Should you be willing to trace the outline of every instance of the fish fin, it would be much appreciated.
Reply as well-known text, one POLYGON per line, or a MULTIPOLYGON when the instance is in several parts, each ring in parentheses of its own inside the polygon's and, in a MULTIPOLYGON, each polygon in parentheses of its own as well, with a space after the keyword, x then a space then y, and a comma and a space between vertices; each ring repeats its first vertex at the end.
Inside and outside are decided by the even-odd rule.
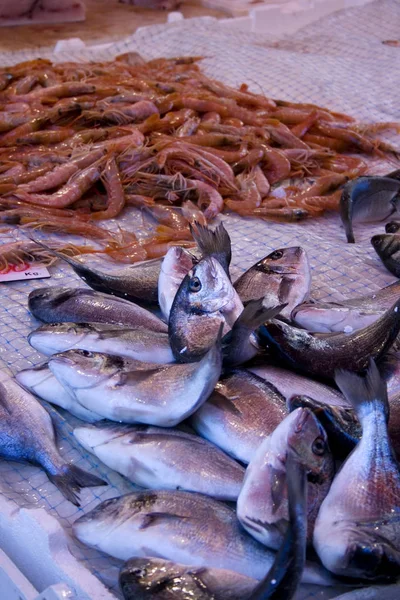
POLYGON ((77 494, 81 488, 88 487, 94 487, 108 485, 105 481, 94 475, 83 470, 75 465, 69 464, 65 464, 61 471, 56 474, 47 473, 50 480, 60 491, 64 496, 66 498, 76 506, 80 506, 79 500, 77 494))
POLYGON ((281 505, 284 498, 284 491, 286 487, 286 475, 285 471, 274 469, 272 466, 271 471, 271 477, 272 483, 271 488, 272 510, 273 514, 278 510, 281 505))
POLYGON ((199 248, 204 256, 210 256, 216 258, 223 267, 230 278, 229 267, 231 260, 231 239, 222 222, 215 230, 213 230, 196 222, 192 226, 190 223, 190 229, 193 237, 199 248))
POLYGON ((378 369, 373 359, 370 359, 368 368, 365 377, 343 370, 337 370, 335 373, 335 381, 342 393, 354 408, 361 421, 363 415, 369 413, 379 405, 384 412, 387 422, 389 419, 389 406, 386 383, 381 377, 378 369))
POLYGON ((12 404, 8 401, 7 394, 7 390, 3 383, 0 383, 0 411, 5 412, 9 413, 7 414, 12 414, 12 404))
POLYGON ((183 516, 175 514, 159 512, 153 512, 142 515, 142 521, 139 527, 139 530, 147 529, 147 528, 159 523, 163 521, 180 520, 188 518, 188 517, 183 516))
POLYGON ((279 302, 283 303, 288 297, 291 290, 295 283, 295 282, 294 278, 284 276, 281 281, 278 292, 278 298, 279 302))
POLYGON ((232 330, 236 327, 245 328, 248 330, 253 331, 263 324, 267 321, 277 316, 288 304, 283 304, 273 307, 265 307, 263 303, 263 298, 256 300, 252 300, 247 303, 244 309, 234 324, 232 330))
POLYGON ((237 408, 232 399, 225 395, 215 390, 214 391, 208 400, 207 403, 217 407, 218 408, 239 416, 243 413, 237 408))

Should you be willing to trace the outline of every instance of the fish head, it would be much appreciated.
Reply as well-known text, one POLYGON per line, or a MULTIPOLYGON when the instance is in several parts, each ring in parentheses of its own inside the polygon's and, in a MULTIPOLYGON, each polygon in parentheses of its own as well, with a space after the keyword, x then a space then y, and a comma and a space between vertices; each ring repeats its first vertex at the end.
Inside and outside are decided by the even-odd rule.
POLYGON ((51 357, 48 363, 49 368, 55 376, 62 384, 72 389, 90 388, 95 387, 110 379, 124 368, 125 362, 123 358, 117 356, 82 350, 70 350, 51 357))
POLYGON ((275 250, 257 263, 255 267, 267 273, 294 274, 309 271, 309 263, 307 253, 303 248, 297 246, 295 247, 283 248, 275 250))
POLYGON ((288 445, 299 461, 307 470, 309 476, 313 476, 316 480, 320 481, 325 480, 326 470, 331 467, 332 456, 329 448, 327 434, 317 418, 309 408, 305 407, 299 407, 291 414, 290 427, 287 439, 288 445))
POLYGON ((29 295, 28 302, 29 308, 32 312, 36 312, 37 309, 46 306, 51 306, 60 296, 69 292, 71 288, 63 287, 44 287, 33 290, 29 295))
POLYGON ((46 355, 50 355, 68 350, 80 344, 89 332, 92 333, 96 330, 90 324, 68 323, 50 323, 40 327, 28 335, 28 340, 31 346, 40 352, 46 355))
POLYGON ((22 386, 28 389, 32 389, 46 381, 50 377, 52 377, 52 374, 48 367, 48 363, 47 362, 40 365, 30 368, 25 369, 16 374, 15 378, 22 386))
POLYGON ((371 243, 378 255, 383 261, 389 259, 400 250, 400 235, 394 234, 379 234, 371 237, 371 243))

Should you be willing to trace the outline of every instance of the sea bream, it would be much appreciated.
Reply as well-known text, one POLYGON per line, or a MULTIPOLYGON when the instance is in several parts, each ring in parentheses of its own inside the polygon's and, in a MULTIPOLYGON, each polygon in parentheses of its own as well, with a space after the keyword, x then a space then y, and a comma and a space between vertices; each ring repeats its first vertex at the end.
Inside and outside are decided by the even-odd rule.
POLYGON ((43 469, 50 480, 71 503, 80 506, 77 494, 81 488, 106 485, 106 483, 98 477, 66 462, 64 458, 60 455, 55 443, 55 433, 50 415, 40 403, 14 380, 0 372, 0 456, 7 460, 22 462, 28 462, 43 469))
POLYGON ((256 300, 264 297, 264 306, 270 307, 282 304, 288 305, 282 311, 282 315, 288 318, 295 307, 305 301, 309 297, 311 282, 311 271, 306 251, 300 247, 277 249, 259 261, 244 273, 235 281, 234 286, 244 304, 251 300, 256 300))
POLYGON ((103 352, 143 361, 163 364, 173 362, 174 360, 167 333, 151 331, 141 327, 135 328, 113 324, 95 323, 52 323, 43 325, 28 335, 28 340, 32 347, 47 356, 73 349, 79 349, 97 352, 103 352))
POLYGON ((62 385, 68 390, 83 407, 113 421, 128 423, 141 423, 166 427, 173 427, 194 413, 208 399, 220 376, 222 363, 220 338, 199 362, 187 364, 172 364, 164 365, 141 362, 116 356, 80 350, 73 350, 52 356, 48 363, 49 368, 62 385))
POLYGON ((34 317, 46 323, 72 322, 86 323, 91 322, 117 324, 133 327, 139 327, 158 332, 168 332, 168 326, 155 315, 143 308, 133 303, 123 299, 84 288, 52 287, 34 289, 29 295, 28 302, 28 308, 34 317))
POLYGON ((400 234, 379 234, 371 237, 371 243, 387 270, 398 278, 400 278, 400 234))
POLYGON ((395 458, 388 433, 389 408, 386 387, 374 362, 371 360, 365 378, 343 370, 337 373, 336 382, 355 408, 362 427, 362 438, 334 480, 330 490, 320 509, 314 532, 314 546, 323 564, 333 573, 363 579, 396 579, 400 572, 400 474, 399 465, 395 458))
POLYGON ((243 527, 257 540, 270 548, 277 549, 281 544, 288 522, 288 495, 286 465, 288 455, 293 452, 306 470, 309 479, 307 489, 307 512, 308 530, 307 539, 311 543, 315 520, 322 502, 329 490, 334 474, 334 461, 328 445, 326 433, 314 414, 308 408, 299 408, 287 416, 277 427, 258 447, 246 471, 244 482, 237 503, 237 516, 243 527))
POLYGON ((198 360, 203 357, 213 343, 222 323, 225 334, 229 331, 243 310, 243 304, 220 263, 214 257, 206 257, 194 266, 184 278, 177 292, 172 305, 169 322, 169 335, 171 347, 176 360, 180 362, 190 362, 198 360))
POLYGON ((243 481, 245 469, 216 446, 191 433, 175 429, 160 428, 151 426, 106 424, 98 427, 79 427, 74 429, 74 435, 81 444, 111 468, 125 476, 134 483, 147 489, 162 489, 183 490, 201 493, 226 501, 236 501, 243 481))

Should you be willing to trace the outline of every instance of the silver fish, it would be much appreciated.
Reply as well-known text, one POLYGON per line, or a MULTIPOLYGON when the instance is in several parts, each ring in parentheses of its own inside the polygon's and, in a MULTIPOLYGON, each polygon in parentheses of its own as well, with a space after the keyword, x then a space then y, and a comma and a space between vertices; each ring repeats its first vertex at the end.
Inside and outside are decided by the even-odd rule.
POLYGON ((353 223, 358 222, 372 222, 381 221, 387 218, 396 211, 399 199, 400 185, 400 181, 387 177, 367 177, 363 176, 347 182, 344 186, 340 202, 340 214, 345 230, 348 243, 354 243, 353 223))
POLYGON ((229 279, 220 263, 213 256, 202 260, 190 270, 183 280, 175 297, 171 310, 169 324, 169 332, 170 342, 175 358, 180 362, 189 362, 200 359, 210 347, 214 340, 222 323, 225 334, 231 328, 243 310, 243 306, 229 279))
POLYGON ((119 582, 125 600, 171 600, 175 599, 184 600, 190 599, 197 600, 242 600, 247 599, 257 584, 256 580, 229 570, 201 567, 187 566, 156 558, 133 558, 123 565, 120 573, 119 582))
POLYGON ((349 407, 349 403, 341 393, 331 387, 297 373, 278 367, 271 365, 263 366, 248 366, 248 370, 272 385, 283 395, 286 400, 289 400, 293 395, 308 396, 318 400, 328 405, 349 407))
POLYGON ((169 427, 173 427, 188 417, 204 403, 214 388, 220 375, 222 363, 219 340, 198 363, 161 365, 141 362, 110 355, 74 350, 52 356, 48 363, 50 369, 63 386, 67 388, 82 406, 110 420, 128 423, 141 423, 169 427))
POLYGON ((170 248, 165 256, 161 266, 158 282, 158 301, 163 317, 168 321, 174 298, 185 276, 197 261, 193 255, 183 248, 178 246, 174 246, 170 248))
POLYGON ((117 325, 98 323, 52 323, 43 325, 28 335, 28 340, 32 347, 47 356, 73 349, 79 349, 98 352, 103 352, 147 362, 166 364, 175 361, 171 350, 167 333, 157 332, 140 328, 131 328, 117 325))
POLYGON ((46 287, 33 290, 29 295, 28 304, 29 309, 35 318, 47 323, 72 322, 86 323, 91 322, 111 323, 134 327, 139 327, 158 332, 165 332, 169 329, 166 324, 150 312, 132 302, 88 289, 80 288, 54 287, 46 287))
POLYGON ((389 410, 386 387, 372 359, 365 378, 343 371, 337 373, 336 382, 342 391, 353 404, 362 426, 362 438, 337 475, 328 494, 321 507, 314 529, 314 546, 324 565, 333 573, 365 579, 396 579, 400 571, 400 471, 391 446, 387 425, 389 410))
POLYGON ((72 464, 68 464, 59 453, 55 443, 55 435, 50 415, 37 400, 14 380, 0 373, 0 456, 4 459, 31 463, 42 468, 46 473, 50 480, 70 502, 79 507, 79 502, 77 494, 81 488, 107 485, 104 481, 72 464))
POLYGON ((388 271, 398 278, 400 278, 400 234, 380 234, 372 237, 371 239, 371 243, 382 262, 388 271))
POLYGON ((195 435, 178 430, 145 426, 134 426, 113 425, 101 427, 79 427, 74 430, 74 435, 83 446, 111 468, 125 476, 134 483, 147 489, 162 489, 183 490, 201 493, 223 500, 232 501, 237 500, 244 476, 244 468, 215 446, 195 435))
MULTIPOLYGON (((127 560, 134 557, 154 557, 196 567, 214 568, 230 570, 255 579, 262 579, 273 563, 275 554, 257 542, 241 528, 233 508, 210 497, 188 492, 176 491, 143 491, 130 494, 102 502, 93 510, 75 521, 73 525, 73 533, 81 542, 122 560, 127 560)), ((303 582, 332 585, 333 579, 317 565, 308 565, 303 576, 303 582)))
POLYGON ((27 390, 44 400, 50 403, 61 407, 80 419, 87 422, 91 423, 102 420, 103 417, 85 408, 77 402, 76 398, 59 382, 50 370, 47 363, 20 371, 16 376, 16 380, 27 390))
POLYGON ((295 307, 305 301, 309 297, 311 282, 311 271, 306 251, 300 247, 291 247, 276 250, 259 261, 243 274, 234 284, 235 288, 244 304, 251 300, 256 300, 264 297, 264 305, 268 307, 284 304, 288 305, 282 311, 282 315, 288 318, 295 307))
POLYGON ((288 521, 288 497, 286 477, 286 462, 288 453, 293 452, 312 478, 308 483, 308 501, 307 505, 308 527, 307 541, 312 541, 313 529, 320 505, 328 492, 334 475, 334 461, 328 446, 326 433, 314 414, 308 408, 298 408, 284 419, 270 436, 261 443, 247 468, 244 482, 237 503, 237 516, 244 528, 256 539, 270 548, 278 549, 282 541, 288 521))
POLYGON ((210 397, 196 412, 191 418, 191 423, 194 429, 201 435, 221 448, 230 455, 244 463, 249 463, 263 439, 271 434, 288 413, 285 403, 285 399, 274 386, 245 370, 234 370, 219 381, 210 397))

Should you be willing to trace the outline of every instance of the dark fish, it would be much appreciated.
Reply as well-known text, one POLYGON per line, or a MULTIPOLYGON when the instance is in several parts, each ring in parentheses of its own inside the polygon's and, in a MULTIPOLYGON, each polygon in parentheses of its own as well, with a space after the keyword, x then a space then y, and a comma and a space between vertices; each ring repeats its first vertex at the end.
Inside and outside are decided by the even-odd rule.
POLYGON ((33 290, 29 295, 28 306, 34 317, 46 323, 58 323, 63 322, 86 323, 90 322, 126 325, 132 327, 142 327, 149 330, 159 332, 168 332, 168 326, 152 313, 132 302, 88 289, 80 288, 56 287, 45 287, 33 290))
POLYGON ((276 307, 266 308, 263 304, 263 299, 249 301, 240 315, 234 324, 231 331, 226 334, 223 339, 223 349, 224 367, 230 367, 237 366, 250 360, 263 350, 258 343, 256 331, 258 327, 265 323, 279 314, 286 305, 281 305, 276 307))
POLYGON ((305 566, 306 560, 307 530, 307 477, 305 468, 290 452, 286 461, 286 473, 288 493, 288 500, 289 522, 284 538, 271 568, 267 575, 257 586, 249 596, 247 600, 291 600, 296 592, 300 583, 305 566))
POLYGON ((49 414, 35 398, 16 383, 16 381, 0 373, 0 455, 3 459, 24 462, 28 462, 42 468, 50 480, 70 502, 77 506, 80 506, 77 494, 81 488, 107 485, 102 479, 85 471, 74 465, 66 463, 59 453, 55 443, 55 435, 51 418, 49 414))
POLYGON ((398 221, 391 221, 385 225, 385 232, 389 234, 390 233, 396 233, 399 231, 400 227, 400 222, 398 221))
POLYGON ((271 351, 275 353, 277 357, 296 369, 302 370, 323 378, 333 378, 336 369, 346 368, 356 372, 365 369, 371 357, 377 360, 387 352, 393 344, 400 330, 400 299, 376 321, 367 327, 348 334, 342 333, 312 334, 304 330, 297 329, 288 324, 278 320, 274 320, 259 329, 259 337, 264 339, 271 351))
POLYGON ((202 405, 191 418, 191 424, 198 433, 218 446, 233 457, 245 463, 249 463, 262 440, 271 434, 288 413, 284 398, 274 386, 245 370, 234 370, 221 378, 207 402, 202 405))
POLYGON ((371 237, 371 243, 387 270, 400 279, 400 235, 396 234, 379 234, 371 237))
POLYGON ((361 426, 353 408, 348 408, 335 406, 331 406, 313 399, 306 396, 293 396, 287 403, 290 413, 300 407, 311 409, 324 428, 328 436, 329 446, 333 455, 337 459, 344 460, 354 448, 361 438, 361 426))
POLYGON ((230 278, 229 268, 232 256, 231 245, 231 240, 229 235, 222 222, 213 230, 196 222, 193 226, 190 226, 191 232, 196 243, 204 257, 214 257, 221 265, 224 269, 228 277, 230 278))
POLYGON ((244 304, 251 300, 256 300, 264 297, 264 305, 268 307, 284 304, 288 305, 282 312, 283 316, 290 318, 290 314, 293 308, 308 298, 311 284, 311 273, 307 254, 303 248, 299 247, 277 249, 259 261, 244 273, 234 284, 235 288, 244 304))
POLYGON ((208 350, 213 343, 222 324, 224 328, 224 334, 228 332, 243 310, 243 304, 220 263, 214 257, 208 257, 201 260, 184 278, 174 299, 170 314, 169 325, 169 335, 171 347, 176 360, 180 362, 192 362, 200 359, 208 350))
POLYGON ((372 222, 381 221, 387 218, 397 210, 397 204, 399 200, 400 182, 388 177, 360 177, 349 181, 344 185, 340 203, 340 214, 348 242, 355 243, 353 228, 353 223, 358 222, 372 222))
POLYGON ((314 531, 314 546, 324 565, 333 573, 363 579, 392 581, 398 578, 400 571, 400 470, 392 449, 388 433, 389 406, 386 387, 373 360, 371 360, 365 378, 346 371, 337 371, 336 382, 353 406, 362 425, 362 438, 344 464, 334 480, 330 490, 320 509, 314 531))
POLYGON ((133 558, 123 565, 120 572, 119 583, 125 600, 246 600, 257 584, 256 580, 232 571, 222 569, 182 565, 161 559, 153 558, 133 558))

